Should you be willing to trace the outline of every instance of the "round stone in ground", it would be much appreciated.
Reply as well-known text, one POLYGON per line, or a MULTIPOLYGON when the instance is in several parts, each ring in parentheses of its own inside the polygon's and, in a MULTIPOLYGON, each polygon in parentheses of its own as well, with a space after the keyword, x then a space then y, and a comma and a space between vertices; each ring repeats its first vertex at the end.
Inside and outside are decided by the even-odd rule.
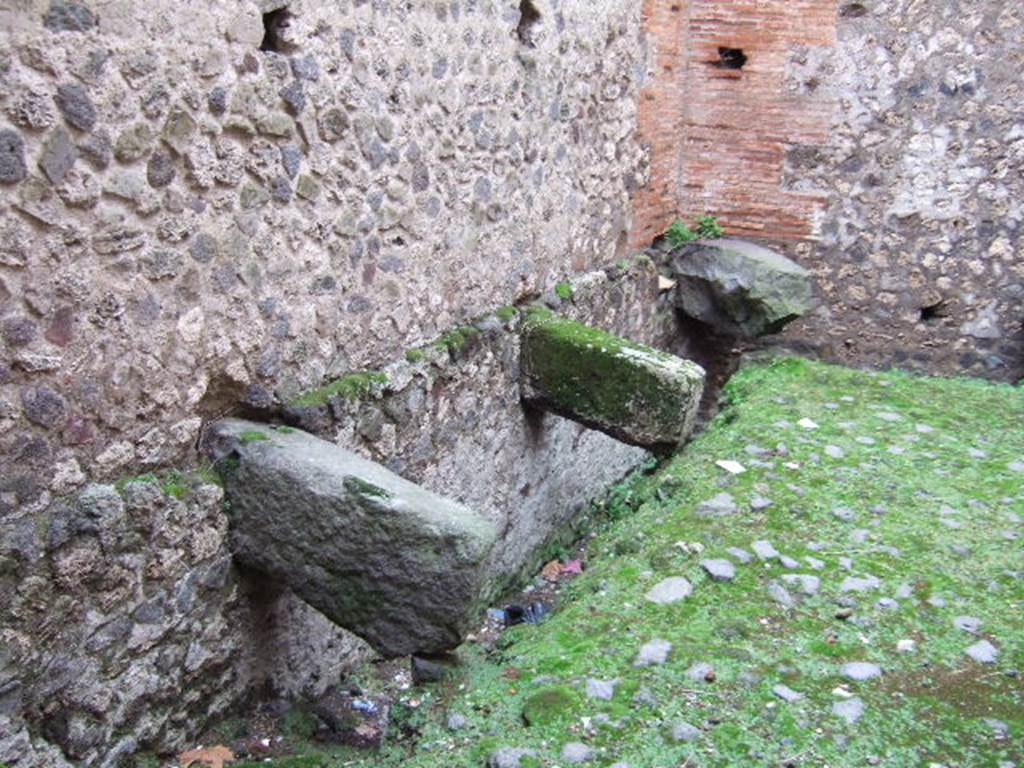
POLYGON ((732 581, 735 577, 735 568, 732 562, 722 559, 710 559, 700 561, 701 567, 705 570, 712 580, 720 582, 725 582, 732 581))
POLYGON ((666 605, 678 602, 692 594, 692 584, 685 577, 670 577, 660 582, 647 592, 646 599, 657 604, 666 605))
POLYGON ((850 724, 854 724, 860 719, 864 712, 865 707, 863 701, 858 697, 854 697, 840 702, 833 703, 832 710, 833 715, 841 718, 850 724))
POLYGON ((697 740, 701 735, 700 730, 694 726, 684 721, 673 726, 671 732, 672 739, 677 742, 691 742, 697 740))
POLYGON ((967 648, 964 652, 972 659, 979 663, 988 664, 995 664, 998 658, 999 651, 993 644, 986 640, 982 640, 967 648))
POLYGON ((487 760, 487 768, 521 768, 523 757, 536 757, 536 753, 534 750, 509 747, 504 747, 497 750, 490 755, 487 760))
POLYGON ((774 686, 772 690, 775 695, 788 703, 794 703, 804 698, 804 695, 795 691, 784 685, 779 684, 774 686))
POLYGON ((571 764, 577 764, 587 762, 593 759, 595 755, 594 749, 580 742, 570 742, 563 747, 561 754, 562 759, 571 764))
POLYGON ((641 667, 664 664, 667 660, 673 648, 672 643, 666 640, 660 639, 654 639, 643 645, 639 650, 638 656, 634 664, 635 667, 641 667))
POLYGON ((737 506, 733 497, 727 493, 720 493, 710 499, 703 502, 698 506, 697 512, 698 516, 707 518, 728 516, 734 514, 737 510, 737 506))
POLYGON ((586 681, 586 695, 591 698, 605 701, 609 701, 613 698, 616 685, 619 681, 605 681, 591 678, 586 681))
POLYGON ((980 619, 970 616, 957 616, 953 622, 955 627, 971 634, 977 634, 983 623, 980 619))
POLYGON ((698 662, 691 666, 687 671, 687 677, 694 682, 713 682, 715 679, 715 673, 712 665, 705 662, 698 662))
POLYGON ((881 668, 872 663, 866 662, 850 662, 842 666, 841 670, 841 674, 849 680, 858 681, 865 681, 880 676, 882 672, 881 668))

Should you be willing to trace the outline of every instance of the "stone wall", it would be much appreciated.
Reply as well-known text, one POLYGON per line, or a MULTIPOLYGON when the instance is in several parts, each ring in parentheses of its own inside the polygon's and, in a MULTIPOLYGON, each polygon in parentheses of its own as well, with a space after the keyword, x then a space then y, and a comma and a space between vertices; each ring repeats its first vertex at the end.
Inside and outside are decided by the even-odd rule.
POLYGON ((728 231, 783 249, 815 274, 819 309, 785 333, 780 342, 837 361, 947 373, 966 373, 1013 381, 1024 376, 1024 263, 1020 243, 1024 122, 1020 105, 1020 7, 997 0, 892 1, 774 0, 752 3, 741 0, 647 0, 645 22, 657 65, 640 98, 639 127, 650 150, 650 184, 635 197, 634 243, 641 245, 664 231, 676 216, 689 220, 706 213, 717 215, 728 231))
POLYGON ((239 405, 271 419, 301 393, 355 370, 383 368, 389 381, 368 400, 332 404, 329 436, 503 522, 506 542, 494 563, 509 579, 539 555, 546 529, 565 520, 646 455, 557 418, 523 411, 517 398, 515 326, 489 319, 464 347, 430 345, 449 330, 500 306, 537 298, 573 275, 578 295, 562 309, 643 341, 666 341, 675 326, 649 264, 581 276, 626 254, 630 191, 643 181, 642 151, 635 139, 637 74, 646 64, 637 8, 626 0, 536 2, 540 17, 524 24, 518 0, 254 2, 187 4, 23 0, 0 10, 0 328, 0 760, 13 766, 110 765, 136 749, 175 750, 258 687, 284 695, 316 695, 367 653, 365 647, 290 595, 232 566, 219 488, 194 467, 201 426, 239 405), (404 359, 412 347, 427 350, 415 363, 404 359))
POLYGON ((187 457, 203 422, 241 400, 263 405, 321 384, 325 379, 380 363, 466 319, 544 289, 563 277, 612 262, 625 246, 630 189, 637 186, 641 152, 634 139, 639 13, 628 0, 540 3, 540 19, 520 25, 519 0, 459 0, 425 3, 355 0, 326 4, 303 0, 209 4, 34 1, 0 12, 5 34, 0 63, 0 418, 5 480, 0 505, 36 511, 87 475, 103 479, 187 457))

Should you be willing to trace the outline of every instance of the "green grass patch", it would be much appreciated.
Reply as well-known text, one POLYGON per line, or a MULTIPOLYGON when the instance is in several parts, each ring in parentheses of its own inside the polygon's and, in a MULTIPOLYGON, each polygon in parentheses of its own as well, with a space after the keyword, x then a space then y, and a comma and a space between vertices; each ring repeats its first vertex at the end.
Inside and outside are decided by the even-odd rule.
POLYGON ((307 393, 293 400, 288 404, 298 407, 312 407, 325 405, 332 399, 336 397, 351 401, 356 401, 364 399, 371 395, 378 387, 384 386, 387 382, 387 374, 375 371, 362 371, 348 374, 322 387, 307 393))

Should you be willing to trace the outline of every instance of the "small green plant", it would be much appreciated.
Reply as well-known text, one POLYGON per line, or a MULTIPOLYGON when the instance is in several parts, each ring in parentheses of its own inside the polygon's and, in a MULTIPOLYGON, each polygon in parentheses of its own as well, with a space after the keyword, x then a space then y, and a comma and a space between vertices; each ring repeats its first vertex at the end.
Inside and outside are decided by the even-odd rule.
POLYGON ((574 290, 570 282, 559 282, 555 287, 555 293, 558 298, 564 301, 571 301, 574 295, 574 290))
POLYGON ((340 397, 346 400, 354 401, 363 399, 370 395, 376 387, 387 383, 387 374, 375 371, 362 371, 348 374, 320 388, 307 393, 293 400, 288 404, 298 407, 308 407, 325 405, 334 397, 340 397))
POLYGON ((114 485, 115 489, 118 493, 123 493, 127 485, 134 483, 156 483, 157 479, 155 475, 151 473, 147 473, 141 475, 124 478, 117 480, 114 485))
POLYGON ((274 428, 278 432, 284 434, 289 434, 293 433, 297 431, 296 429, 288 426, 278 426, 274 428))
POLYGON ((426 359, 426 355, 421 349, 410 349, 405 352, 405 357, 408 362, 413 364, 421 362, 426 359))
POLYGON ((241 433, 239 437, 240 441, 243 445, 255 442, 268 441, 269 439, 268 435, 261 431, 247 431, 241 433))
POLYGON ((434 344, 436 348, 449 351, 451 353, 455 354, 462 351, 467 345, 470 339, 480 334, 480 332, 477 328, 470 326, 459 326, 443 334, 434 344))
POLYGON ((173 470, 168 472, 161 485, 163 492, 168 495, 180 500, 185 498, 191 493, 191 486, 185 475, 177 471, 173 470))
POLYGON ((496 310, 495 314, 502 322, 507 323, 514 319, 518 313, 516 307, 508 305, 510 306, 504 306, 496 310))
POLYGON ((673 248, 677 248, 699 239, 714 239, 724 236, 724 230, 718 222, 716 217, 709 215, 698 217, 695 229, 691 229, 685 222, 677 219, 664 234, 673 248))

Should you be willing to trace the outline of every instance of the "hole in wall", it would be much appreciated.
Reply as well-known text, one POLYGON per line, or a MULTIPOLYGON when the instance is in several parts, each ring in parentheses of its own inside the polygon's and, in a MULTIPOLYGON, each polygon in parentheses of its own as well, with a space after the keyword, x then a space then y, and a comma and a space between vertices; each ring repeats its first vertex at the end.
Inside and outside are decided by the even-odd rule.
POLYGON ((521 0, 520 5, 520 19, 517 28, 517 35, 521 43, 529 47, 535 47, 534 34, 536 26, 542 16, 532 0, 521 0))
POLYGON ((748 60, 748 56, 744 52, 742 48, 736 48, 720 46, 718 48, 719 60, 712 62, 712 66, 721 69, 738 70, 742 69, 748 60))
POLYGON ((865 16, 868 14, 868 9, 862 3, 849 3, 843 5, 840 9, 839 16, 845 18, 857 18, 865 16))
POLYGON ((264 36, 259 49, 264 52, 289 53, 295 48, 287 41, 287 32, 293 19, 293 15, 286 6, 264 13, 262 17, 264 30, 264 36))
POLYGON ((950 304, 944 299, 940 299, 939 301, 920 307, 920 321, 924 323, 935 323, 950 315, 950 304))

